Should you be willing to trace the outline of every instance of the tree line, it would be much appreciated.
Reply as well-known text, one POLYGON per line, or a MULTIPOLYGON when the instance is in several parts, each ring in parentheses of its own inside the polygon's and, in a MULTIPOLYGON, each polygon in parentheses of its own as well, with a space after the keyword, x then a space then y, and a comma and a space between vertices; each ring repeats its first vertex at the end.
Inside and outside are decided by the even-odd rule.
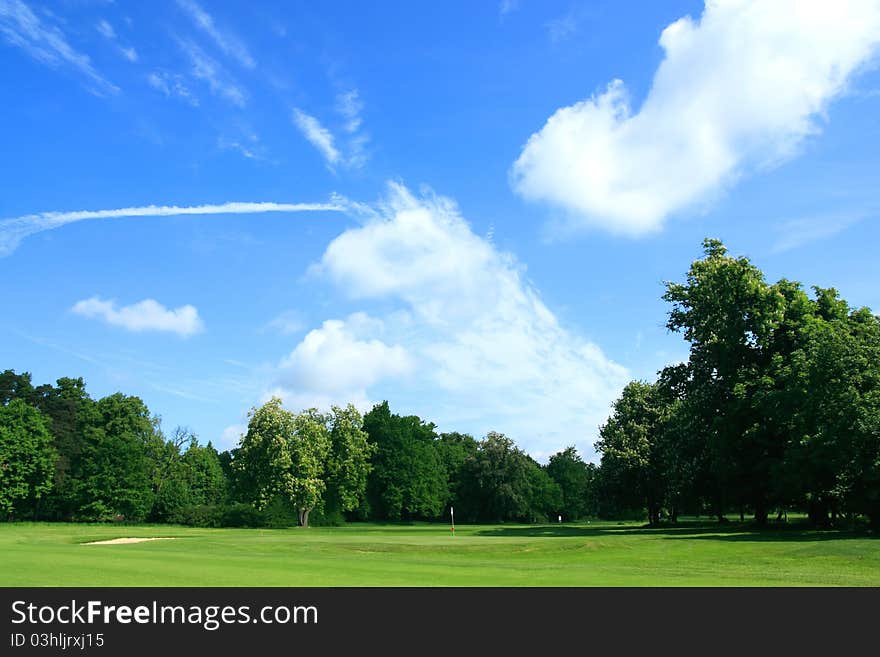
POLYGON ((783 279, 772 285, 747 257, 732 258, 718 240, 705 240, 703 258, 692 264, 683 283, 666 283, 664 297, 670 304, 666 327, 682 334, 690 347, 687 361, 663 368, 654 382, 634 381, 626 386, 598 434, 599 465, 585 462, 573 446, 558 452, 541 465, 502 433, 490 432, 479 440, 467 434, 438 432, 435 425, 418 417, 394 414, 386 400, 363 415, 353 406, 290 411, 275 397, 249 413, 247 431, 233 449, 221 452, 180 427, 167 436, 142 400, 118 393, 96 400, 89 397, 82 379, 62 378, 53 385, 34 386, 28 373, 0 373, 0 517, 35 520, 165 522, 204 526, 279 526, 338 523, 357 520, 398 521, 447 519, 451 505, 462 522, 536 522, 593 518, 646 518, 651 525, 676 520, 681 514, 753 516, 760 525, 789 511, 805 511, 816 525, 833 525, 863 518, 880 525, 880 320, 866 308, 852 309, 833 289, 813 288, 809 295, 801 284, 783 279))
POLYGON ((560 513, 573 520, 596 514, 589 504, 589 492, 597 467, 584 462, 573 447, 556 454, 543 467, 501 433, 490 432, 482 441, 461 433, 437 433, 434 425, 414 416, 395 415, 385 401, 363 416, 354 406, 334 407, 327 414, 314 409, 292 412, 276 397, 250 412, 247 430, 235 448, 220 453, 209 443, 203 446, 191 432, 180 427, 165 437, 159 421, 139 398, 118 393, 96 400, 89 397, 82 379, 60 378, 55 385, 33 386, 30 374, 7 370, 0 375, 0 511, 7 520, 167 522, 203 526, 307 526, 311 520, 333 525, 349 520, 395 521, 434 520, 446 517, 453 504, 461 522, 544 521, 560 513))

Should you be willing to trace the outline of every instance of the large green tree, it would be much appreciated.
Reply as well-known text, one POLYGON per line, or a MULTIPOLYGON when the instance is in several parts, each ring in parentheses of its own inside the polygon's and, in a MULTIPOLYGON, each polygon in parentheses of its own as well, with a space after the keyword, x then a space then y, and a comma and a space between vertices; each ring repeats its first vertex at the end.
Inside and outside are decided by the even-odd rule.
POLYGON ((562 503, 562 494, 560 488, 540 466, 516 445, 512 439, 498 432, 489 432, 484 440, 480 441, 477 451, 467 458, 463 467, 460 494, 464 502, 457 510, 457 516, 469 521, 495 522, 508 521, 522 521, 527 522, 544 519, 558 511, 562 503))
POLYGON ((0 405, 4 405, 15 399, 19 399, 29 404, 34 405, 36 396, 32 382, 31 373, 25 372, 18 375, 14 370, 8 369, 0 373, 0 405))
POLYGON ((326 465, 326 509, 328 513, 353 511, 359 507, 364 500, 368 478, 371 468, 371 457, 376 450, 376 446, 369 442, 369 436, 363 428, 363 416, 352 404, 345 407, 332 406, 328 420, 329 424, 330 450, 326 465))
POLYGON ((785 297, 779 290, 767 284, 761 271, 747 258, 730 256, 721 241, 709 239, 704 241, 705 257, 692 263, 685 283, 667 283, 664 299, 672 304, 667 323, 669 330, 681 332, 690 345, 688 395, 701 401, 693 409, 701 414, 699 421, 706 426, 711 470, 715 479, 715 512, 721 517, 727 505, 750 506, 759 522, 766 522, 773 485, 772 475, 764 466, 764 456, 773 438, 773 429, 765 423, 754 401, 755 382, 765 375, 772 352, 773 333, 785 316, 785 297))
POLYGON ((70 518, 76 507, 76 485, 82 474, 82 455, 87 424, 94 419, 94 409, 95 401, 87 394, 83 378, 62 377, 57 380, 55 386, 47 385, 38 386, 35 390, 35 404, 50 421, 50 430, 53 436, 53 444, 59 456, 56 464, 53 489, 47 499, 46 512, 52 518, 70 518))
POLYGON ((440 433, 435 445, 446 475, 447 485, 447 499, 444 506, 461 507, 466 500, 461 490, 464 467, 469 458, 476 454, 480 444, 470 435, 457 432, 440 433))
POLYGON ((191 503, 197 505, 220 505, 226 500, 228 493, 228 487, 226 477, 217 451, 210 442, 203 446, 199 444, 195 436, 192 436, 186 450, 181 457, 184 466, 184 470, 191 503))
POLYGON ((585 519, 590 515, 594 507, 594 472, 582 458, 574 446, 570 446, 565 449, 550 456, 546 469, 547 473, 556 483, 560 489, 562 497, 560 508, 561 513, 566 521, 585 519))
POLYGON ((326 486, 326 472, 327 460, 332 447, 326 417, 312 408, 297 414, 284 409, 280 398, 274 397, 259 408, 253 409, 249 418, 248 431, 242 438, 233 464, 240 476, 243 489, 251 502, 263 509, 278 498, 284 499, 295 508, 300 526, 307 527, 310 511, 321 502, 326 486))
POLYGON ((80 474, 76 482, 77 517, 89 520, 102 520, 121 518, 131 521, 142 521, 150 514, 155 500, 154 475, 156 449, 162 442, 158 418, 153 417, 142 400, 136 397, 115 393, 96 402, 91 410, 91 417, 82 424, 84 430, 80 474))
POLYGON ((18 399, 12 399, 8 404, 0 405, 0 511, 10 517, 19 512, 31 512, 39 499, 51 489, 55 462, 58 456, 52 445, 52 438, 43 415, 35 408, 18 399))
POLYGON ((368 484, 368 494, 369 512, 374 518, 384 520, 404 520, 416 518, 433 518, 439 516, 443 510, 448 493, 446 474, 435 443, 436 437, 433 424, 427 423, 415 416, 403 416, 392 414, 387 401, 375 406, 364 418, 364 429, 375 448, 368 484))
POLYGON ((649 522, 654 525, 659 523, 666 496, 666 480, 662 453, 659 447, 665 412, 664 401, 657 385, 635 380, 625 387, 619 399, 614 403, 611 416, 600 429, 595 448, 601 455, 601 467, 604 492, 612 498, 619 510, 646 508, 649 522))
POLYGON ((786 399, 794 410, 790 423, 793 440, 786 455, 783 479, 798 492, 811 518, 817 524, 834 523, 840 514, 865 514, 876 524, 880 523, 880 320, 866 309, 851 310, 834 290, 817 288, 814 314, 803 330, 803 344, 784 366, 786 399))

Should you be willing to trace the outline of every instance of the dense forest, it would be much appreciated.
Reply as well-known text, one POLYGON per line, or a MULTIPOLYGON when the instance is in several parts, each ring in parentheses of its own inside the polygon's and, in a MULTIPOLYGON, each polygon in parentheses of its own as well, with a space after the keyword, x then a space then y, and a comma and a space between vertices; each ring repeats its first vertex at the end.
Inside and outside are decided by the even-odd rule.
POLYGON ((690 347, 688 361, 664 368, 653 382, 634 381, 624 388, 595 444, 600 464, 586 463, 572 446, 539 464, 503 434, 491 432, 480 440, 464 433, 437 433, 435 425, 418 417, 396 415, 385 401, 363 415, 353 406, 292 412, 277 397, 250 412, 247 430, 235 448, 221 453, 182 427, 167 435, 141 399, 118 393, 96 400, 90 397, 81 378, 61 378, 53 385, 34 386, 29 374, 7 370, 0 375, 0 518, 15 520, 165 522, 204 526, 281 526, 337 523, 356 520, 399 521, 447 519, 450 505, 461 522, 579 520, 593 517, 646 519, 651 525, 674 521, 683 514, 752 516, 759 525, 799 510, 818 526, 838 526, 866 520, 880 526, 880 319, 865 308, 851 308, 834 289, 812 288, 784 279, 770 285, 749 258, 729 256, 721 241, 705 240, 703 257, 692 264, 683 283, 667 283, 663 298, 670 304, 666 327, 681 334, 690 347))

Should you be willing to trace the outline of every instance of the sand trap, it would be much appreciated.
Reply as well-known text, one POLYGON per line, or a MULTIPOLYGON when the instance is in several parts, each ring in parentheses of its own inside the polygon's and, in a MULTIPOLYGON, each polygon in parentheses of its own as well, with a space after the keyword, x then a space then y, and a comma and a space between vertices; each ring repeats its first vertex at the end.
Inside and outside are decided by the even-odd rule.
POLYGON ((104 545, 127 544, 139 543, 143 542, 161 540, 174 540, 174 537, 160 537, 138 538, 127 537, 125 538, 118 538, 107 540, 103 540, 84 543, 84 545, 104 545))

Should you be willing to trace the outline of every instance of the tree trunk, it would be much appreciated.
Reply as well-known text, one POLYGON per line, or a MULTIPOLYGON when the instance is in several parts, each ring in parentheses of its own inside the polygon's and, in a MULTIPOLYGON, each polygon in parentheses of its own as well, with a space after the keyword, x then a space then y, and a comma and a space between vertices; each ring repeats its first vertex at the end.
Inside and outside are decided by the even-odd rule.
POLYGON ((768 515, 768 510, 765 505, 761 504, 755 508, 755 520, 759 526, 763 526, 767 524, 768 515))
POLYGON ((298 518, 299 526, 307 528, 309 515, 311 508, 302 508, 298 510, 298 518))
POLYGON ((829 523, 828 518, 828 504, 824 499, 818 498, 814 498, 810 503, 808 509, 808 516, 813 525, 820 527, 827 527, 829 523))
POLYGON ((716 516, 719 523, 723 523, 728 522, 724 515, 724 505, 720 495, 716 494, 714 502, 714 515, 716 516))

